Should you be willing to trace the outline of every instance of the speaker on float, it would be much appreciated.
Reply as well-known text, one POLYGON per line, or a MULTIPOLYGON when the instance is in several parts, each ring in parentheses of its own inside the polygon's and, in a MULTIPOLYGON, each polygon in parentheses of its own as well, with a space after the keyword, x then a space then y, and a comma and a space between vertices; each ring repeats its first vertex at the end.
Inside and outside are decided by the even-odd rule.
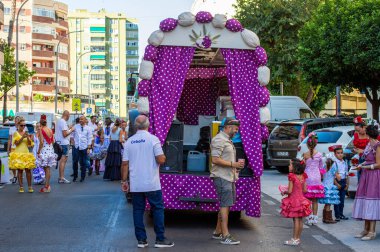
POLYGON ((161 165, 160 170, 161 172, 166 173, 164 172, 171 173, 181 173, 183 170, 183 146, 184 128, 184 124, 178 120, 174 120, 172 123, 165 142, 163 146, 163 150, 166 157, 166 161, 165 164, 161 165))

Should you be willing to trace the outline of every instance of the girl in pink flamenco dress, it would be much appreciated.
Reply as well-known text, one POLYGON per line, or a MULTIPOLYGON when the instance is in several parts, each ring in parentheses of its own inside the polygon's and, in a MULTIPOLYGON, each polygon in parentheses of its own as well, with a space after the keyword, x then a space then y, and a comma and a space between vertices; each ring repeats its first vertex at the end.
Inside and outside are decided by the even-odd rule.
POLYGON ((304 196, 312 201, 312 209, 313 213, 307 218, 306 225, 314 225, 318 223, 318 199, 325 197, 324 188, 321 178, 321 172, 324 171, 323 166, 323 158, 322 154, 316 151, 315 148, 318 142, 317 136, 311 132, 307 141, 307 146, 309 151, 303 154, 305 160, 306 166, 305 172, 308 178, 306 180, 307 187, 307 191, 304 196))
POLYGON ((307 176, 304 172, 305 168, 305 164, 301 161, 297 159, 293 159, 290 163, 289 168, 290 173, 288 174, 289 184, 286 192, 282 192, 282 195, 286 194, 289 196, 282 200, 281 209, 281 215, 287 218, 293 218, 293 236, 291 240, 285 241, 284 245, 295 246, 300 245, 300 238, 303 228, 303 217, 308 217, 311 213, 311 203, 308 199, 304 197, 304 192, 307 192, 306 183, 307 176))

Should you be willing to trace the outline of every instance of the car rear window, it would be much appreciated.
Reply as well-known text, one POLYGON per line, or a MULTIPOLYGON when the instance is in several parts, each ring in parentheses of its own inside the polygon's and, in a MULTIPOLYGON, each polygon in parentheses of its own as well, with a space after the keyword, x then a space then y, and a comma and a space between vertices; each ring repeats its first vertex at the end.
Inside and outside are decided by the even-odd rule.
MULTIPOLYGON (((318 137, 318 143, 324 144, 327 143, 336 143, 340 137, 341 137, 343 133, 339 131, 318 131, 314 133, 316 133, 318 137)), ((302 142, 305 143, 306 143, 308 138, 304 138, 306 139, 302 142)))
POLYGON ((8 139, 9 129, 10 128, 0 128, 0 138, 4 139, 8 139))
POLYGON ((299 134, 301 129, 301 126, 299 125, 280 125, 273 130, 270 136, 270 139, 275 140, 295 140, 299 138, 299 134))

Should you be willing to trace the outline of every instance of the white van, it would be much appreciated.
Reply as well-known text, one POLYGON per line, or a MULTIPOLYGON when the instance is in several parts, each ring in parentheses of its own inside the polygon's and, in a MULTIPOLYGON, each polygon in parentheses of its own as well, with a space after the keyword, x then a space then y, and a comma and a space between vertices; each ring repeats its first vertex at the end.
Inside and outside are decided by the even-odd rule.
POLYGON ((266 106, 270 109, 271 115, 271 121, 278 121, 294 119, 303 119, 316 118, 316 116, 313 112, 308 106, 300 97, 294 96, 270 96, 270 103, 266 106))
POLYGON ((39 122, 42 114, 46 115, 47 121, 47 126, 53 129, 54 127, 53 123, 58 119, 56 118, 60 118, 60 116, 58 114, 45 112, 18 112, 17 111, 16 116, 20 116, 24 118, 27 121, 34 122, 39 122))

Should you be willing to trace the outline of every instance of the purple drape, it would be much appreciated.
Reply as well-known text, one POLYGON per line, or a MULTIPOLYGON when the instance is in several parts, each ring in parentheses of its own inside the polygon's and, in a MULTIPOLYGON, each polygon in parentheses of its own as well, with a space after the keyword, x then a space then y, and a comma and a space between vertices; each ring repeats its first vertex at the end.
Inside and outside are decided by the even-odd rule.
POLYGON ((185 124, 188 125, 198 125, 198 116, 201 115, 209 116, 210 115, 216 115, 216 102, 218 94, 219 89, 217 83, 218 79, 203 79, 197 78, 195 79, 189 79, 185 80, 183 91, 181 96, 177 111, 177 118, 185 124))
POLYGON ((228 80, 230 92, 236 118, 241 121, 240 131, 245 152, 249 161, 250 166, 253 170, 256 176, 261 176, 263 171, 262 150, 262 142, 260 120, 259 110, 260 92, 260 86, 257 79, 257 73, 258 65, 254 50, 221 49, 226 65, 226 72, 228 80))
POLYGON ((194 54, 195 48, 191 47, 161 46, 158 49, 158 56, 154 66, 154 74, 151 81, 151 88, 149 97, 150 105, 150 113, 149 115, 151 124, 150 128, 150 132, 158 137, 163 145, 164 143, 176 111, 180 98, 184 83, 185 78, 194 54))

